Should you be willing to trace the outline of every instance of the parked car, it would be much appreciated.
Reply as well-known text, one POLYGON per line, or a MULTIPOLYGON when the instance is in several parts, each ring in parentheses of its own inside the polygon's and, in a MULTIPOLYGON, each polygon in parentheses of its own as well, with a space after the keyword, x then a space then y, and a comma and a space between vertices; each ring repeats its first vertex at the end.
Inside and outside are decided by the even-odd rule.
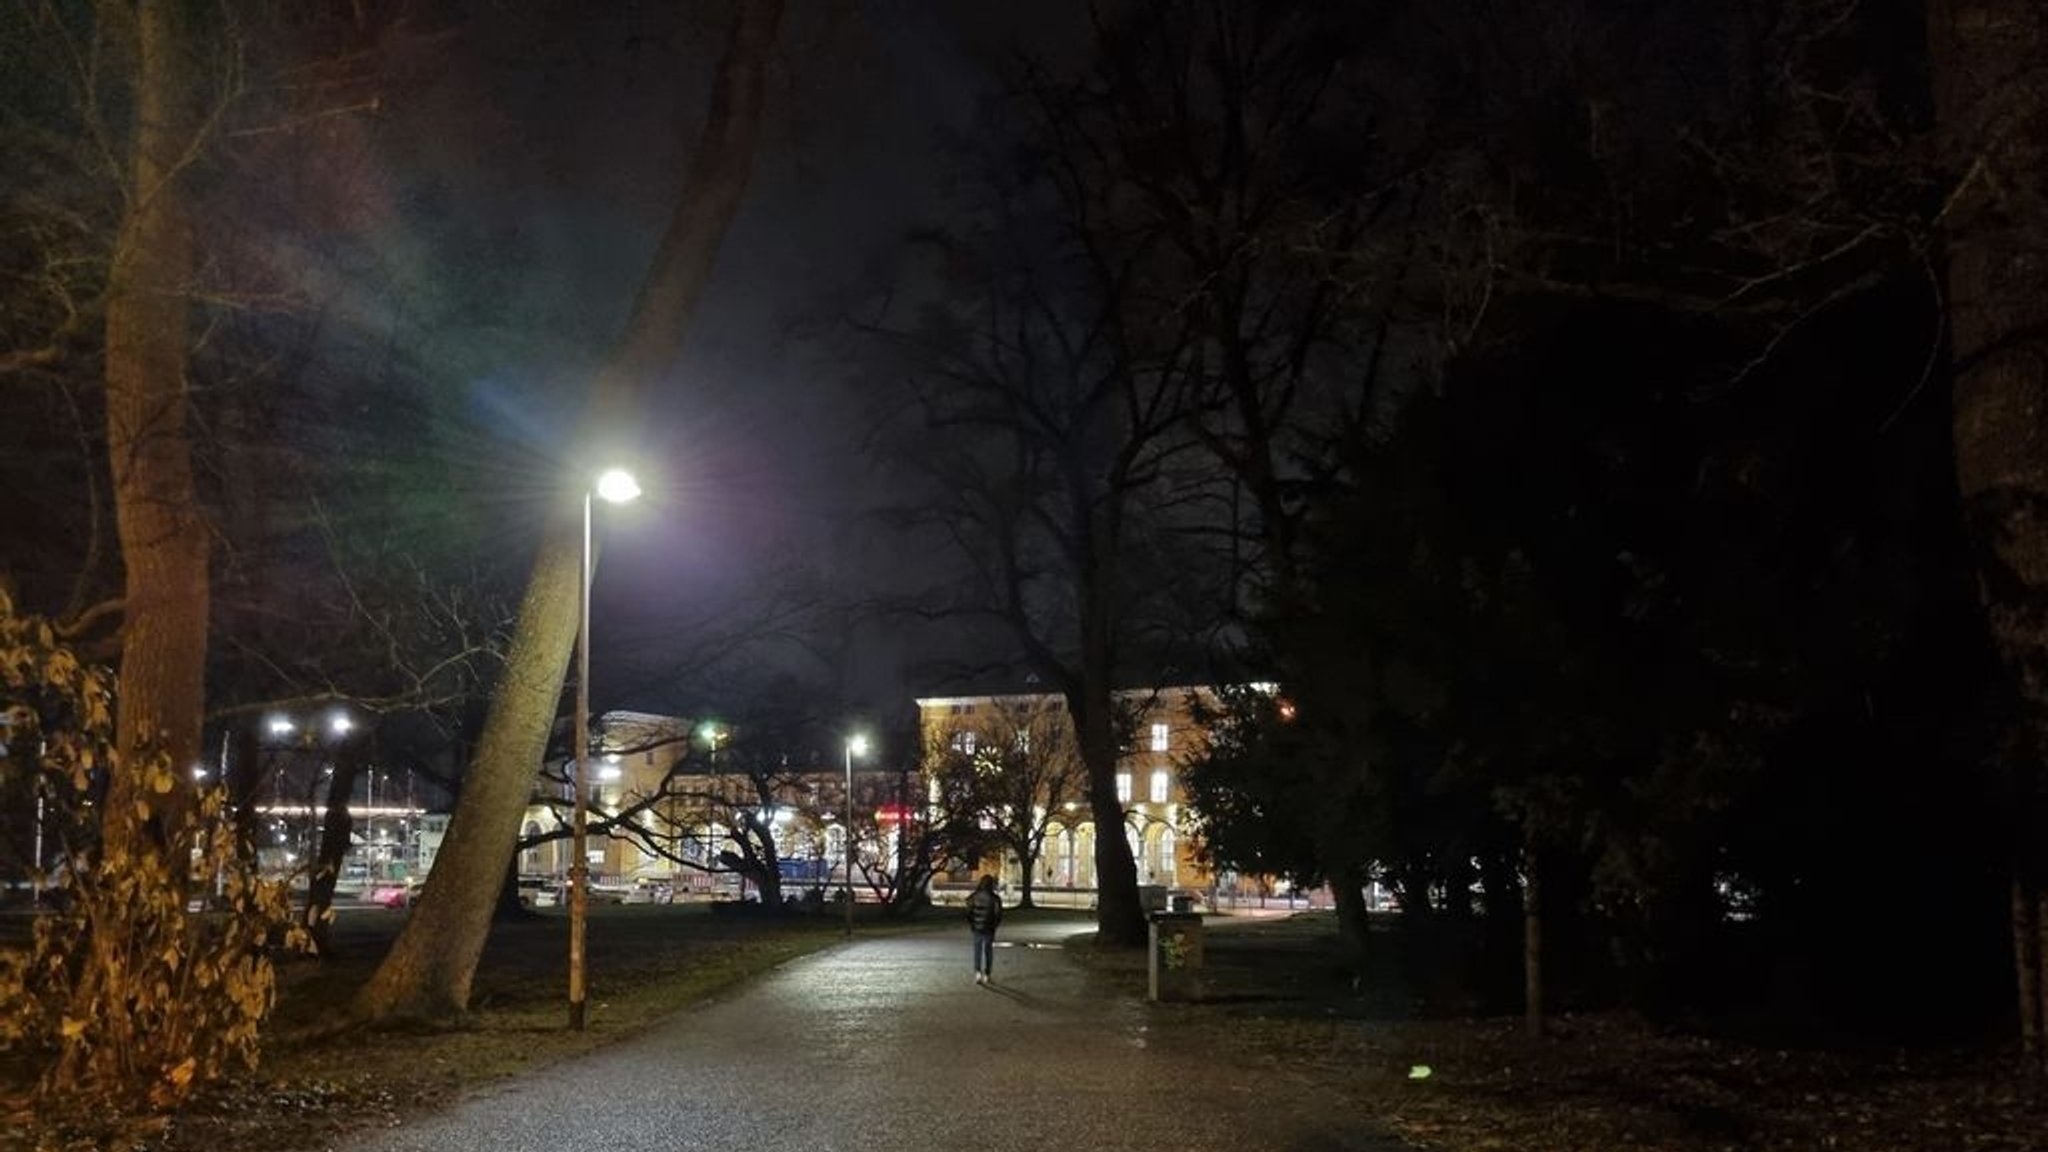
POLYGON ((400 882, 384 882, 374 885, 365 891, 364 898, 365 902, 386 908, 395 909, 408 907, 412 901, 413 890, 410 885, 400 882))
POLYGON ((556 879, 549 876, 534 875, 518 877, 518 889, 520 901, 529 908, 557 907, 562 902, 562 891, 556 879))

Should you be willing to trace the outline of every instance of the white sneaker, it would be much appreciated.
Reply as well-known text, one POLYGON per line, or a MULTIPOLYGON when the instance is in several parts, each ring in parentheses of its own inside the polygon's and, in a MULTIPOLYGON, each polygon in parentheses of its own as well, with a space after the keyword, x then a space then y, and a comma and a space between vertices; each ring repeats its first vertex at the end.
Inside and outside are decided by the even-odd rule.
POLYGON ((979 985, 983 985, 987 983, 988 978, 985 974, 977 972, 975 976, 975 982, 979 985))

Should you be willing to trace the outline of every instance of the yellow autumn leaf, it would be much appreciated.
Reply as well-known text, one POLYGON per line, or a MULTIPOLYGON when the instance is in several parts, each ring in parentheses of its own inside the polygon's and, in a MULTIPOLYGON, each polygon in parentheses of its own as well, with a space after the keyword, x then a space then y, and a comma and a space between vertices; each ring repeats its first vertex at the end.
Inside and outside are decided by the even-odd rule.
POLYGON ((87 1026, 87 1021, 66 1016, 61 1023, 61 1034, 64 1039, 69 1040, 74 1039, 83 1034, 87 1026))
POLYGON ((196 1071, 196 1059, 188 1056, 184 1061, 171 1069, 166 1074, 165 1079, 174 1086, 181 1088, 190 1083, 196 1071))

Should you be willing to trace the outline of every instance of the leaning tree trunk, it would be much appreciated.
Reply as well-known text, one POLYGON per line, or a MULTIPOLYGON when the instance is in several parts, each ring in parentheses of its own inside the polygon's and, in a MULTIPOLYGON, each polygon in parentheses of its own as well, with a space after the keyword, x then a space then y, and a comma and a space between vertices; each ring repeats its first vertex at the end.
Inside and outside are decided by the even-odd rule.
POLYGON ((137 67, 127 208, 113 254, 105 311, 106 440, 126 580, 116 736, 122 759, 110 778, 105 833, 111 851, 134 845, 133 836, 174 828, 177 808, 191 797, 190 769, 200 758, 209 608, 209 534, 198 505, 187 425, 188 293, 193 247, 184 177, 198 133, 190 67, 196 50, 186 5, 174 0, 140 0, 134 12, 137 67), (167 757, 173 787, 159 796, 144 776, 156 755, 167 757))
MULTIPOLYGON (((566 508, 550 524, 523 601, 508 657, 446 838, 414 914, 355 1004, 359 1014, 373 1019, 464 1011, 496 898, 554 719, 576 633, 582 538, 579 524, 566 508)), ((718 246, 747 185, 760 124, 764 75, 782 9, 781 0, 753 0, 739 5, 687 180, 622 337, 592 389, 590 429, 626 420, 649 383, 669 373, 713 267, 718 246)))
POLYGON ((331 931, 333 899, 353 835, 353 823, 350 805, 360 758, 357 752, 358 740, 345 740, 334 753, 324 801, 322 825, 310 872, 305 919, 317 953, 325 959, 335 956, 331 931))
MULTIPOLYGON (((2039 794, 2039 735, 2048 724, 2048 419, 2048 217, 2048 6, 2037 0, 1932 0, 1929 6, 1929 39, 1936 103, 1946 154, 1960 179, 1944 218, 1948 256, 1947 291, 1954 367, 1953 434, 1960 496, 1975 555, 1980 595, 1993 639, 2018 683, 2025 737, 2012 743, 2029 759, 2013 767, 2020 799, 2039 794)), ((2048 836, 2038 807, 2022 802, 2013 808, 2017 884, 2037 890, 2042 880, 2034 845, 2048 836)), ((2019 1018, 2041 1028, 2043 987, 2038 950, 2031 966, 2017 948, 2019 1018)))

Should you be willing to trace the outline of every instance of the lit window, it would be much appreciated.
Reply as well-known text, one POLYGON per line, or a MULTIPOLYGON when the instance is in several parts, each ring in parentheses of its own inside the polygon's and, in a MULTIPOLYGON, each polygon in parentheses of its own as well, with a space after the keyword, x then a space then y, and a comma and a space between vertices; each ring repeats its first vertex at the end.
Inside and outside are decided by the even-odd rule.
POLYGON ((1170 729, 1169 724, 1162 722, 1156 722, 1151 725, 1151 750, 1155 752, 1164 752, 1169 750, 1169 737, 1170 729))
POLYGON ((1167 803, 1169 785, 1168 772, 1164 770, 1153 771, 1150 779, 1149 800, 1153 803, 1167 803))
POLYGON ((951 746, 954 751, 971 756, 976 751, 976 734, 972 731, 963 730, 954 732, 951 739, 951 746))
POLYGON ((1018 753, 1022 755, 1029 755, 1031 751, 1031 735, 1028 729, 1018 731, 1016 735, 1015 746, 1018 753))
POLYGON ((1118 773, 1116 778, 1117 798, 1120 803, 1129 803, 1132 798, 1132 777, 1130 773, 1118 773))

